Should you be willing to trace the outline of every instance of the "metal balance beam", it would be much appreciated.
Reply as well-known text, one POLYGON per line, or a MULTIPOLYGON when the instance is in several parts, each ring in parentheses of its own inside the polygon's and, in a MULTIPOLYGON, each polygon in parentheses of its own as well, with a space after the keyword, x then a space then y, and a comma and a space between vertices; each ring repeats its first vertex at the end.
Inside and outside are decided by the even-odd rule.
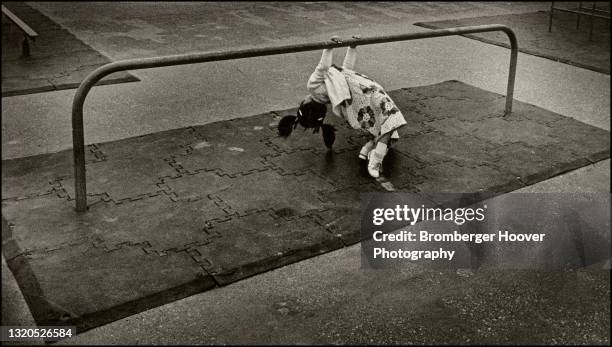
POLYGON ((34 41, 38 35, 35 31, 7 8, 3 4, 1 7, 2 13, 14 23, 24 34, 24 38, 22 44, 22 57, 30 57, 30 49, 29 40, 34 41))
POLYGON ((76 201, 76 210, 84 213, 87 209, 85 150, 83 115, 83 108, 84 102, 90 90, 99 80, 112 73, 122 71, 201 63, 228 60, 292 53, 350 46, 365 45, 403 41, 486 32, 499 31, 506 33, 510 41, 511 47, 510 61, 505 108, 505 115, 511 114, 518 52, 518 47, 516 35, 509 27, 497 24, 459 27, 396 35, 349 39, 339 42, 329 41, 281 46, 206 53, 195 53, 148 58, 128 59, 105 64, 92 72, 82 81, 74 96, 72 110, 72 127, 76 201))

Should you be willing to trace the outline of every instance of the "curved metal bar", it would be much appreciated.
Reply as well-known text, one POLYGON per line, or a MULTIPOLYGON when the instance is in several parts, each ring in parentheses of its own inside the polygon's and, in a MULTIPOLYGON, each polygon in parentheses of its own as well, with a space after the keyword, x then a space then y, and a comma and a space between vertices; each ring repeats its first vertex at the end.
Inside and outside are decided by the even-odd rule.
POLYGON ((339 47, 376 44, 439 37, 496 31, 503 31, 510 39, 511 52, 505 110, 506 115, 511 112, 518 50, 518 46, 516 36, 510 28, 503 25, 494 24, 488 25, 470 26, 435 30, 405 34, 345 40, 341 42, 335 42, 329 41, 273 47, 247 49, 230 51, 187 54, 148 58, 122 60, 103 65, 92 72, 82 81, 74 96, 72 110, 72 128, 75 175, 76 210, 82 212, 87 210, 85 158, 85 150, 83 120, 83 107, 85 99, 92 87, 104 77, 117 71, 133 70, 190 64, 283 54, 285 54, 339 47))

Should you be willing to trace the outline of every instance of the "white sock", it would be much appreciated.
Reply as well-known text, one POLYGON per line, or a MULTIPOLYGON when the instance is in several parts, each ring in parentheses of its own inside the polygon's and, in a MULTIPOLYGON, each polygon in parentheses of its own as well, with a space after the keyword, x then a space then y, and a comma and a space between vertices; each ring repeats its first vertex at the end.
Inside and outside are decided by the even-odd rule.
POLYGON ((376 146, 375 150, 379 156, 385 156, 387 152, 388 147, 387 144, 379 141, 376 146))

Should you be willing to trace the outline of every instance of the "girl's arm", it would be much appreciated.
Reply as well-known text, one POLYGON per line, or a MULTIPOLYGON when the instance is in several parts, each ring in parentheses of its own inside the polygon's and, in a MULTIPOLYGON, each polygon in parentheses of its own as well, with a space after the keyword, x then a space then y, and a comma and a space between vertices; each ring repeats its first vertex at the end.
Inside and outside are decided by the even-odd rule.
POLYGON ((329 48, 328 49, 324 49, 322 54, 321 59, 316 69, 318 70, 327 71, 332 64, 333 53, 333 49, 329 48))
POLYGON ((325 86, 325 78, 329 68, 331 66, 333 54, 332 53, 332 49, 324 49, 321 59, 315 70, 311 75, 307 83, 307 88, 312 96, 317 102, 324 103, 329 102, 328 98, 327 93, 325 86))
POLYGON ((354 66, 356 61, 356 47, 349 47, 347 50, 343 63, 342 67, 350 70, 354 70, 354 66))
POLYGON ((322 55, 321 59, 319 63, 310 77, 308 81, 308 89, 310 90, 315 88, 324 83, 325 77, 330 66, 331 68, 333 54, 332 49, 324 49, 322 55))

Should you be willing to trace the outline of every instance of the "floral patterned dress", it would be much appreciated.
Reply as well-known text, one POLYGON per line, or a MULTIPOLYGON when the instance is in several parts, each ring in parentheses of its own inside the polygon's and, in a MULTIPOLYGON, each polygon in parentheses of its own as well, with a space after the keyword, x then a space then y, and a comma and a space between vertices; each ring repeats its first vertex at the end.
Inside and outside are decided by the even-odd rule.
POLYGON ((331 103, 334 113, 344 118, 352 128, 361 130, 370 133, 376 142, 383 135, 391 133, 391 139, 399 139, 397 129, 406 124, 406 120, 400 110, 379 84, 367 76, 356 72, 352 69, 355 61, 355 49, 349 48, 342 67, 337 67, 331 64, 332 56, 331 49, 324 50, 321 61, 309 79, 307 86, 314 100, 323 103, 331 103))
POLYGON ((404 117, 393 101, 387 94, 381 86, 370 78, 364 75, 348 69, 342 69, 342 72, 346 79, 352 98, 345 101, 346 106, 343 113, 344 117, 353 128, 357 129, 361 129, 368 132, 374 136, 377 141, 380 136, 390 133, 393 139, 400 138, 396 129, 406 124, 404 117))

